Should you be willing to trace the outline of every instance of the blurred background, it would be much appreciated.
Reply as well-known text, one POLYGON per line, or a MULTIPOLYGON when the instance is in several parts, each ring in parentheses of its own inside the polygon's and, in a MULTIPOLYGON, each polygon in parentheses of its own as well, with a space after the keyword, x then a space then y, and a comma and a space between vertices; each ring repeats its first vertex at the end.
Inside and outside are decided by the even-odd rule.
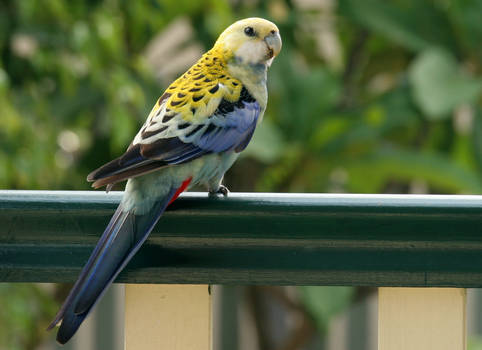
MULTIPOLYGON (((88 190, 87 173, 122 153, 167 85, 211 47, 219 33, 236 19, 258 16, 273 20, 280 28, 284 48, 269 71, 269 102, 264 121, 247 150, 226 177, 225 184, 234 191, 397 193, 482 194, 482 0, 295 0, 247 1, 141 0, 77 0, 1 0, 0 5, 0 189, 88 190)), ((257 287, 217 287, 215 293, 216 349, 265 350, 323 349, 328 350, 367 350, 376 348, 376 292, 368 288, 318 287, 257 287)), ((71 286, 44 284, 0 284, 0 349, 17 350, 29 349, 54 350, 54 332, 43 331, 71 286)), ((122 285, 112 289, 76 339, 64 349, 122 349, 122 285)), ((482 332, 482 303, 479 291, 469 291, 470 350, 482 349, 477 334, 482 332)))

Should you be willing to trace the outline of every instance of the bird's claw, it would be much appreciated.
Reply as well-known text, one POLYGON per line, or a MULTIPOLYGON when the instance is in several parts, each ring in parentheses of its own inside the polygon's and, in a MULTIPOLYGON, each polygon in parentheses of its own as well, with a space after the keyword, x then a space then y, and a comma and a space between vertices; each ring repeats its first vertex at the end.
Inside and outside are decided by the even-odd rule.
POLYGON ((224 196, 225 197, 227 197, 229 193, 229 189, 225 186, 224 185, 220 185, 218 189, 214 191, 209 191, 209 197, 215 197, 217 198, 220 194, 224 196))

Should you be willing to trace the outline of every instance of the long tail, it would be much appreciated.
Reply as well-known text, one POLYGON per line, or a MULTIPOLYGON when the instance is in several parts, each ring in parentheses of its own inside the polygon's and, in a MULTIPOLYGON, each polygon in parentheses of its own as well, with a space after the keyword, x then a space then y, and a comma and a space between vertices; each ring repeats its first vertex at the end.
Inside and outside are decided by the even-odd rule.
POLYGON ((81 324, 108 287, 138 250, 146 239, 156 223, 170 202, 172 202, 182 190, 174 188, 163 198, 155 203, 148 213, 141 215, 136 215, 130 211, 126 211, 122 203, 120 204, 94 250, 67 298, 48 328, 51 329, 62 320, 57 336, 57 342, 64 344, 73 336, 81 324))

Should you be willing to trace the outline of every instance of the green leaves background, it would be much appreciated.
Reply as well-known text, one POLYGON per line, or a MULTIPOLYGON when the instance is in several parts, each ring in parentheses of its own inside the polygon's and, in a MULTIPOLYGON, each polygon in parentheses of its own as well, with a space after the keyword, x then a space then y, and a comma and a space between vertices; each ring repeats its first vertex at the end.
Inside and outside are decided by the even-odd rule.
POLYGON ((176 19, 182 17, 192 29, 191 36, 168 39, 176 43, 168 47, 165 58, 156 61, 156 67, 165 67, 193 42, 206 51, 225 26, 238 18, 256 15, 270 18, 279 24, 284 40, 284 49, 270 71, 270 102, 265 121, 244 157, 227 177, 227 184, 234 190, 325 192, 411 192, 415 184, 431 193, 481 193, 481 92, 482 26, 476 15, 482 8, 481 0, 439 1, 364 1, 346 0, 320 5, 275 1, 233 5, 216 1, 201 2, 185 1, 97 1, 74 3, 59 0, 8 2, 0 4, 0 115, 3 126, 0 130, 0 188, 87 189, 85 174, 123 152, 158 96, 174 77, 187 67, 181 65, 166 75, 160 74, 147 60, 146 47, 176 19))

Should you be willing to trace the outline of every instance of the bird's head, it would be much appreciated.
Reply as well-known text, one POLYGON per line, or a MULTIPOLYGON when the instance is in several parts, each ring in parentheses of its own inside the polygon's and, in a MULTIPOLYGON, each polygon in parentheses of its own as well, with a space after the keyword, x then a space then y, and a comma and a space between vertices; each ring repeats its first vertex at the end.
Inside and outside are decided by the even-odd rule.
POLYGON ((223 49, 229 57, 239 61, 239 63, 256 65, 261 64, 269 66, 274 58, 281 51, 282 43, 278 28, 275 24, 267 20, 260 18, 247 18, 236 22, 228 27, 220 36, 216 42, 215 47, 223 49))

